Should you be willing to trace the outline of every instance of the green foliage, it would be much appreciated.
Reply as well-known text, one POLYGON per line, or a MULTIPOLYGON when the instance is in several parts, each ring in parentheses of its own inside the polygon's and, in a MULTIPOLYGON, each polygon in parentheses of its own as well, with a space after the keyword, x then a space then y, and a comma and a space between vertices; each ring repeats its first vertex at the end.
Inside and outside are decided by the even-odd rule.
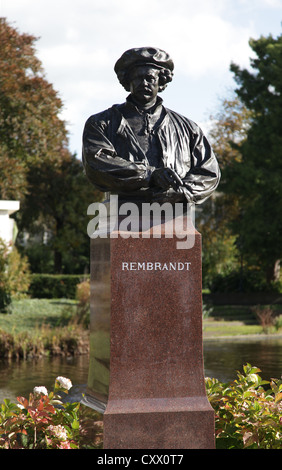
POLYGON ((32 274, 31 278, 31 282, 29 290, 29 294, 34 298, 64 298, 75 299, 76 297, 77 286, 85 276, 83 275, 59 275, 47 274, 32 274))
POLYGON ((272 288, 272 283, 279 280, 279 261, 282 255, 282 217, 282 186, 281 182, 282 160, 282 137, 281 133, 282 121, 282 34, 276 38, 270 36, 250 40, 250 45, 254 53, 254 58, 250 59, 251 69, 242 69, 234 63, 230 67, 238 86, 236 90, 236 99, 224 100, 221 111, 213 118, 215 123, 210 133, 211 142, 221 168, 222 176, 212 211, 204 222, 203 233, 208 233, 208 241, 203 237, 203 266, 204 282, 206 274, 211 274, 207 280, 210 282, 214 274, 213 265, 221 275, 227 269, 236 270, 242 265, 248 269, 254 267, 261 272, 268 290, 272 288), (217 262, 213 263, 212 256, 206 254, 218 252, 220 256, 226 240, 234 243, 234 250, 230 247, 230 258, 224 266, 217 262), (206 225, 211 231, 205 232, 206 225))
POLYGON ((51 247, 48 242, 46 243, 40 242, 42 241, 33 240, 24 246, 21 240, 23 234, 20 232, 18 237, 17 242, 20 251, 25 254, 29 261, 30 269, 32 273, 54 273, 54 255, 51 247))
POLYGON ((88 330, 90 322, 90 279, 80 282, 76 287, 76 299, 77 301, 74 310, 74 305, 69 305, 65 307, 58 322, 58 325, 63 326, 63 325, 78 326, 82 327, 84 330, 88 330))
POLYGON ((258 305, 251 307, 251 310, 255 315, 258 321, 262 328, 264 333, 268 333, 277 332, 282 328, 282 315, 277 314, 275 310, 272 305, 258 305))
POLYGON ((52 448, 65 449, 78 448, 78 415, 79 403, 64 405, 60 400, 60 395, 57 389, 57 393, 51 392, 48 397, 44 392, 36 392, 29 395, 29 399, 22 397, 17 398, 19 405, 12 404, 9 400, 5 400, 1 407, 0 422, 0 447, 8 449, 48 449, 52 448), (60 408, 56 408, 59 404, 60 408))
POLYGON ((2 239, 0 239, 0 311, 7 311, 8 306, 11 302, 11 294, 10 289, 8 283, 7 271, 8 259, 8 249, 6 245, 2 239))
POLYGON ((21 359, 34 358, 44 356, 69 356, 89 353, 89 332, 82 320, 80 324, 76 318, 79 303, 75 300, 59 299, 52 300, 46 299, 24 299, 11 302, 11 315, 4 314, 0 315, 0 358, 10 358, 21 359))
MULTIPOLYGON (((6 312, 8 313, 10 309, 9 307, 11 303, 11 296, 7 289, 1 285, 0 286, 0 312, 6 312)), ((2 282, 1 283, 2 285, 2 282)))
POLYGON ((0 329, 13 333, 13 334, 27 331, 31 334, 36 333, 42 326, 47 325, 52 328, 58 326, 63 312, 67 307, 74 314, 77 302, 72 299, 40 299, 24 298, 26 299, 15 300, 13 299, 10 307, 10 315, 6 315, 4 314, 0 315, 0 329))
POLYGON ((21 205, 21 210, 16 215, 18 227, 20 232, 19 243, 21 242, 21 234, 26 230, 29 234, 29 241, 24 250, 31 259, 33 272, 66 273, 72 274, 89 271, 89 248, 90 242, 86 231, 87 225, 87 209, 89 205, 100 197, 100 193, 88 182, 84 173, 82 162, 74 156, 67 154, 55 163, 51 161, 42 161, 35 163, 30 167, 27 180, 29 191, 21 205), (44 233, 48 233, 48 243, 39 245, 36 240, 37 250, 33 247, 36 239, 43 238, 44 233), (40 258, 42 252, 45 254, 40 258))
POLYGON ((260 369, 247 364, 243 367, 244 374, 238 373, 238 379, 230 383, 222 383, 215 379, 206 378, 206 387, 208 398, 215 412, 216 446, 219 449, 241 449, 245 448, 256 449, 281 449, 282 429, 282 380, 272 379, 270 383, 270 389, 264 388, 269 382, 262 380, 259 374, 260 369))
POLYGON ((255 58, 251 59, 252 70, 243 69, 232 63, 231 68, 238 86, 236 92, 240 100, 251 112, 251 119, 246 138, 240 147, 240 160, 234 160, 223 169, 221 189, 227 197, 237 198, 237 212, 232 215, 230 226, 233 233, 237 238, 237 247, 245 263, 249 266, 255 265, 263 272, 268 283, 278 279, 278 262, 282 256, 282 184, 280 175, 282 170, 282 136, 281 132, 282 122, 282 35, 275 38, 271 36, 250 40, 250 45, 255 54, 255 58))
POLYGON ((10 25, 5 18, 0 18, 0 150, 0 198, 21 200, 21 210, 15 214, 19 231, 17 245, 21 252, 29 257, 32 272, 64 273, 77 273, 89 271, 89 238, 86 231, 87 221, 87 209, 90 204, 102 196, 88 181, 84 174, 82 162, 69 152, 68 145, 68 138, 65 122, 59 118, 63 105, 52 85, 46 81, 41 62, 36 56, 35 44, 37 39, 33 36, 21 33, 10 25), (38 238, 42 238, 48 233, 48 247, 42 243, 40 250, 32 249, 33 243, 38 244, 38 238), (26 235, 30 243, 26 246, 26 235))
POLYGON ((49 325, 43 325, 31 332, 27 331, 21 331, 16 333, 7 331, 0 329, 0 358, 19 359, 23 359, 41 357, 45 355, 52 356, 70 356, 78 354, 84 354, 89 352, 89 339, 86 331, 80 325, 66 325, 58 327, 52 327, 49 325))
POLYGON ((212 315, 213 311, 213 306, 208 304, 204 302, 203 302, 202 306, 202 310, 203 318, 206 319, 210 316, 212 315))
MULTIPOLYGON (((221 274, 238 268, 239 254, 236 244, 236 240, 237 236, 231 231, 230 222, 238 214, 238 196, 234 193, 226 194, 221 191, 225 184, 224 173, 218 189, 209 200, 204 203, 197 215, 197 228, 203 235, 203 247, 202 251, 203 255, 203 285, 208 288, 216 275, 221 274)), ((241 161, 240 147, 246 139, 251 120, 251 114, 239 99, 234 97, 231 99, 224 99, 220 104, 219 110, 215 115, 211 117, 212 126, 209 133, 209 137, 215 154, 217 158, 222 172, 234 162, 241 161)))
POLYGON ((90 280, 86 280, 77 285, 76 298, 78 302, 77 307, 76 315, 74 316, 74 320, 77 324, 81 325, 85 328, 89 327, 90 319, 90 280))
POLYGON ((7 273, 9 289, 11 293, 12 299, 20 299, 26 297, 29 289, 31 276, 30 271, 29 264, 26 256, 22 256, 19 252, 15 245, 8 255, 8 266, 7 273))
POLYGON ((9 307, 13 298, 18 299, 26 296, 30 282, 30 275, 28 262, 26 257, 20 255, 16 247, 12 247, 10 250, 2 239, 0 239, 0 311, 10 312, 10 308, 9 307))
MULTIPOLYGON (((92 410, 68 399, 68 394, 72 385, 69 379, 58 377, 55 382, 54 390, 49 395, 45 387, 36 387, 28 399, 19 396, 17 405, 6 399, 0 407, 0 449, 65 449, 102 448, 102 423, 100 415, 92 410)), ((222 383, 216 379, 206 378, 206 389, 208 398, 215 412, 216 449, 281 449, 282 427, 282 380, 274 379, 270 382, 262 380, 259 374, 260 370, 247 363, 243 368, 243 373, 238 372, 237 379, 229 383, 222 383)))
POLYGON ((0 18, 0 41, 1 45, 0 54, 0 171, 1 175, 0 188, 0 199, 21 199, 28 193, 27 182, 27 176, 29 167, 33 162, 51 160, 56 163, 59 155, 65 151, 67 144, 65 124, 58 116, 62 108, 62 102, 50 83, 45 79, 41 62, 36 56, 35 46, 36 38, 31 35, 21 33, 10 25, 5 18, 0 18))
POLYGON ((244 293, 253 292, 282 292, 282 287, 280 282, 273 282, 267 283, 264 273, 258 269, 253 269, 246 267, 242 270, 238 269, 227 272, 219 273, 214 275, 209 285, 210 290, 212 293, 221 292, 246 292, 244 293))

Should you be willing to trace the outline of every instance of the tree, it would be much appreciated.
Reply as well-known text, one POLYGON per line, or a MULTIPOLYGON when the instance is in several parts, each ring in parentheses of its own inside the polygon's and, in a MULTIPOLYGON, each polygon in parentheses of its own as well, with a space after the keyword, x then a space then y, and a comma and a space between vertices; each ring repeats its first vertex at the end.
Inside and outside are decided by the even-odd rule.
POLYGON ((251 62, 252 70, 242 69, 236 64, 231 63, 231 70, 234 74, 236 82, 239 86, 235 91, 242 103, 251 113, 250 125, 247 131, 247 137, 240 146, 241 158, 230 161, 223 170, 221 189, 227 197, 235 198, 237 202, 237 213, 232 215, 231 228, 237 238, 237 242, 240 252, 248 266, 256 266, 264 272, 268 283, 277 279, 279 262, 282 254, 282 182, 281 177, 282 163, 282 35, 276 38, 270 35, 266 37, 261 36, 258 40, 250 39, 250 45, 256 56, 251 62))
MULTIPOLYGON (((42 250, 48 250, 52 253, 53 259, 48 270, 57 273, 65 272, 74 273, 82 273, 84 267, 89 265, 89 238, 87 234, 87 211, 88 205, 101 197, 101 193, 95 189, 88 181, 83 171, 83 163, 74 156, 67 153, 56 166, 51 161, 34 163, 28 174, 27 181, 29 190, 21 210, 17 215, 18 221, 18 226, 21 231, 28 230, 30 235, 49 233, 49 240, 47 244, 40 244, 39 257, 42 257, 42 250)), ((34 265, 40 261, 37 256, 31 266, 35 271, 40 272, 34 265)))
MULTIPOLYGON (((24 253, 30 254, 32 271, 38 271, 37 263, 44 259, 47 251, 49 263, 47 272, 80 272, 89 262, 89 240, 87 234, 87 206, 101 196, 91 185, 84 174, 81 161, 71 154, 68 148, 68 138, 65 123, 59 116, 62 109, 62 102, 52 85, 45 78, 41 62, 36 56, 35 43, 37 39, 32 35, 20 33, 7 23, 6 19, 0 18, 0 175, 0 199, 21 199, 21 209, 15 216, 19 230, 18 248, 24 253), (34 242, 33 234, 49 234, 48 244, 34 242), (19 242, 23 237, 23 233, 29 233, 33 246, 22 247, 19 242), (54 259, 50 260, 49 253, 54 259)), ((41 264, 39 271, 46 270, 46 262, 41 264)))
POLYGON ((58 156, 62 150, 68 148, 67 135, 65 124, 58 116, 62 108, 62 102, 50 83, 45 79, 40 60, 36 57, 35 44, 36 38, 28 34, 22 34, 8 24, 5 18, 0 18, 0 153, 0 199, 22 199, 27 192, 27 182, 26 178, 29 166, 35 162, 47 159, 55 164, 59 160, 58 156))
MULTIPOLYGON (((200 231, 204 233, 203 242, 203 282, 205 287, 211 287, 214 277, 220 272, 223 276, 231 270, 237 270, 240 256, 236 246, 236 237, 231 230, 230 223, 238 214, 238 199, 234 193, 226 194, 221 191, 222 184, 224 187, 224 175, 218 189, 204 205, 197 217, 197 225, 200 231)), ((212 124, 209 135, 213 150, 216 156, 222 171, 229 165, 236 161, 240 162, 242 158, 240 151, 240 147, 246 138, 248 129, 250 125, 251 114, 237 97, 232 96, 231 98, 222 100, 219 111, 210 118, 212 124)))

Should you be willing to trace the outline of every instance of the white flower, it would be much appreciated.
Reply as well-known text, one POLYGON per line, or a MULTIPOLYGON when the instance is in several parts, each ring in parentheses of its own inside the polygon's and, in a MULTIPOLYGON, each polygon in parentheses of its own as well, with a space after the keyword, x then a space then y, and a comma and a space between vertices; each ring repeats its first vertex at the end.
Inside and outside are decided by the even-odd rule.
POLYGON ((36 386, 35 388, 34 386, 33 392, 34 394, 38 394, 38 395, 42 394, 47 396, 48 394, 48 392, 45 386, 36 386))
POLYGON ((72 387, 72 383, 70 379, 60 376, 56 378, 56 384, 60 387, 68 390, 72 387))
POLYGON ((67 438, 68 438, 66 429, 62 426, 60 425, 54 426, 56 425, 49 425, 47 428, 47 429, 50 433, 52 435, 60 439, 61 440, 67 440, 67 438))

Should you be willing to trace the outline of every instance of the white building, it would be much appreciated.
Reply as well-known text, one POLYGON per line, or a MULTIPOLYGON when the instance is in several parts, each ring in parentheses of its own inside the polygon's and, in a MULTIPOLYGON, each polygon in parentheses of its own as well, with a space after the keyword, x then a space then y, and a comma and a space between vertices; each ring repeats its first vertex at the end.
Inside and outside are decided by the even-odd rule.
POLYGON ((19 210, 20 206, 20 202, 12 200, 0 200, 0 237, 8 246, 12 244, 14 240, 15 236, 15 232, 16 226, 14 220, 10 218, 10 215, 19 210))

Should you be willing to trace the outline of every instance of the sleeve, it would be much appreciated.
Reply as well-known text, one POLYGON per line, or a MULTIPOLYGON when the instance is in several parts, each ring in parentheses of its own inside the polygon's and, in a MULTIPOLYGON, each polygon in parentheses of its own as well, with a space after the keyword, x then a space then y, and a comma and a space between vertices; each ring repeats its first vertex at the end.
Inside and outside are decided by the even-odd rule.
POLYGON ((199 127, 197 125, 197 131, 193 135, 190 143, 191 157, 191 167, 189 171, 183 179, 184 186, 183 190, 188 200, 197 204, 204 202, 218 186, 220 179, 220 172, 219 165, 208 141, 199 127))
POLYGON ((149 182, 152 170, 148 168, 141 162, 132 162, 118 155, 113 145, 107 137, 107 122, 102 120, 99 121, 92 116, 86 123, 83 134, 83 140, 82 159, 86 174, 89 180, 101 191, 122 192, 128 192, 137 190, 149 186, 149 182))

